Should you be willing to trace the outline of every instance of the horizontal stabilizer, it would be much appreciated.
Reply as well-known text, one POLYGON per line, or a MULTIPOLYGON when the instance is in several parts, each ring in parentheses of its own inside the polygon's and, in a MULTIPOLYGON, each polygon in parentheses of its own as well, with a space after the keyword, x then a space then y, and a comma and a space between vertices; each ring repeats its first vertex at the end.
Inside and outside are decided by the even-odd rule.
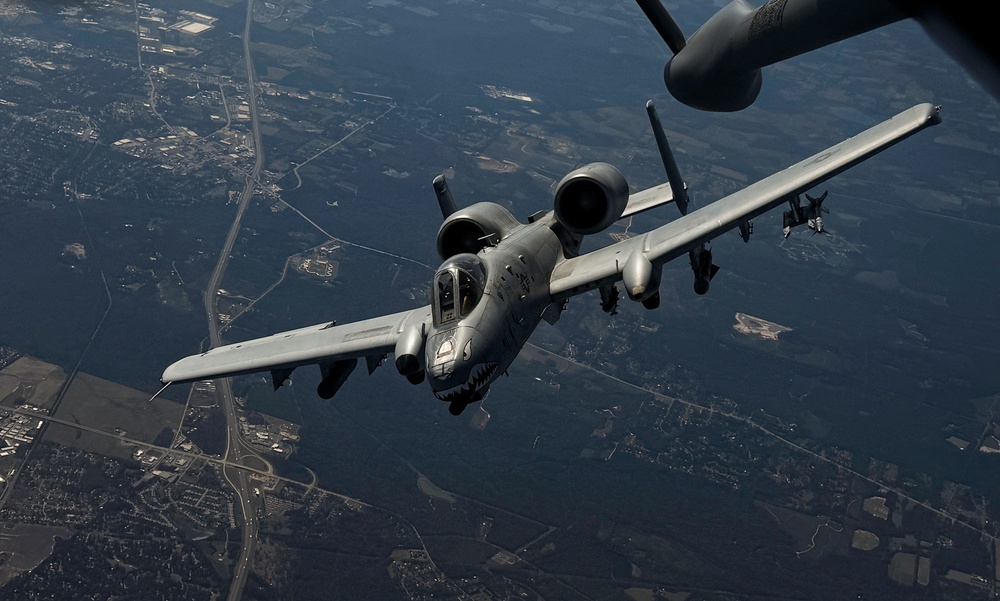
POLYGON ((652 209, 667 204, 674 202, 673 192, 669 183, 665 183, 630 195, 628 202, 621 218, 632 216, 652 209))

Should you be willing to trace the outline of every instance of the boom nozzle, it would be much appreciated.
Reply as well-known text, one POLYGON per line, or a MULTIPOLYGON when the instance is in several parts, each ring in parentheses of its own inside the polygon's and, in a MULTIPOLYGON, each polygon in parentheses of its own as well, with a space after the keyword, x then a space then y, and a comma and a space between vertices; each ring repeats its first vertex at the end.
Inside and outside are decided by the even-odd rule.
POLYGON ((638 4, 659 35, 675 55, 685 47, 686 41, 684 34, 663 5, 660 0, 637 0, 638 4))

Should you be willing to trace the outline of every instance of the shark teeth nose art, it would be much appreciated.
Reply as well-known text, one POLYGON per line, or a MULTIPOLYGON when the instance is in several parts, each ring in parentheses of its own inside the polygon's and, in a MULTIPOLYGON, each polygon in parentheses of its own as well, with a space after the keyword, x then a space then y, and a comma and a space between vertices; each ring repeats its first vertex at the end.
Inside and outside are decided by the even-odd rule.
POLYGON ((496 374, 499 367, 499 363, 493 362, 489 362, 476 367, 470 379, 463 385, 446 391, 435 393, 437 398, 444 401, 454 401, 468 398, 484 386, 489 383, 496 374))

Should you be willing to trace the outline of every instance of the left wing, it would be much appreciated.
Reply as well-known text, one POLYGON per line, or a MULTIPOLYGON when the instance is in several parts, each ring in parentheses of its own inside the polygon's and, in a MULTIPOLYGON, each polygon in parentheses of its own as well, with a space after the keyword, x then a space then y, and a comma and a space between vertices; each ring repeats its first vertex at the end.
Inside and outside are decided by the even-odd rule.
MULTIPOLYGON (((295 367, 312 364, 329 364, 363 357, 373 359, 376 364, 385 355, 392 352, 403 331, 409 327, 420 327, 431 319, 429 306, 417 309, 337 326, 333 323, 321 324, 275 334, 271 336, 214 348, 202 354, 189 356, 167 367, 161 378, 162 383, 180 383, 266 371, 283 374, 282 381, 295 367)), ((275 386, 281 382, 276 379, 275 386)))
POLYGON ((700 209, 647 233, 562 262, 553 271, 550 281, 550 293, 554 301, 560 301, 574 295, 622 280, 622 270, 630 259, 637 258, 658 267, 800 194, 925 128, 940 122, 939 108, 929 104, 920 104, 834 146, 700 209))

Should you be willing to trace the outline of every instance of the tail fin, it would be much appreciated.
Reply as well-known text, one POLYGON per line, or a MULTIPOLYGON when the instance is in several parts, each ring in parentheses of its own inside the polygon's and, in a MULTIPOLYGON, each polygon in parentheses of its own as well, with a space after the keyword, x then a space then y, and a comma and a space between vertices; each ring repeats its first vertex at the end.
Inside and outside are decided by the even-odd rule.
POLYGON ((683 180, 666 137, 661 123, 652 100, 646 102, 646 109, 661 158, 673 196, 673 199, 682 215, 686 215, 688 211, 689 199, 687 192, 687 185, 683 180))
POLYGON ((433 179, 433 186, 443 218, 446 219, 452 214, 457 211, 457 206, 451 194, 446 180, 444 175, 442 173, 433 179))

